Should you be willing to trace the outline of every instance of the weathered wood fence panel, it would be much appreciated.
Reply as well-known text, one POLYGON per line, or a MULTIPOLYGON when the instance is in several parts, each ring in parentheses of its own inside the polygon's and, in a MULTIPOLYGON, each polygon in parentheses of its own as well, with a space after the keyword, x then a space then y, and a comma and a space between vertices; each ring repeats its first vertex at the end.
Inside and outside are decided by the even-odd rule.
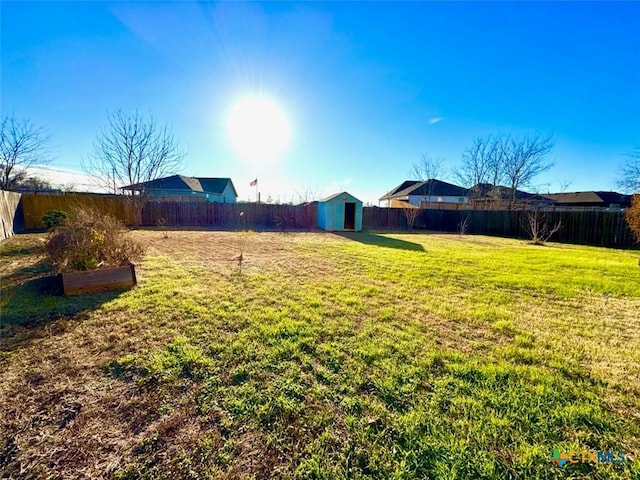
MULTIPOLYGON (((158 220, 162 218, 168 226, 191 226, 221 228, 262 229, 312 229, 316 227, 316 205, 298 206, 248 203, 244 204, 226 204, 197 201, 158 201, 154 199, 143 206, 141 226, 158 226, 158 220)), ((108 213, 123 220, 126 225, 133 225, 133 216, 131 207, 124 196, 91 194, 36 194, 31 193, 22 195, 25 228, 30 230, 43 228, 41 220, 46 213, 52 210, 68 211, 75 206, 96 207, 100 212, 108 213)))
POLYGON ((142 210, 142 226, 155 226, 163 223, 168 226, 193 226, 219 228, 244 229, 311 229, 316 228, 316 205, 300 206, 246 203, 240 204, 207 203, 195 202, 160 202, 154 201, 146 204, 142 210))
POLYGON ((37 229, 44 228, 42 221, 42 217, 51 210, 58 210, 67 212, 75 206, 93 207, 102 212, 110 214, 121 219, 128 225, 133 224, 133 216, 131 207, 123 196, 80 193, 52 194, 26 193, 22 195, 21 201, 23 212, 25 229, 37 229))
POLYGON ((14 234, 14 224, 16 220, 16 215, 18 211, 21 195, 20 193, 11 192, 0 190, 0 240, 6 239, 14 234))
MULTIPOLYGON (((551 212, 540 212, 551 227, 560 221, 563 227, 552 237, 552 241, 600 246, 623 248, 634 248, 634 240, 622 212, 590 211, 555 211, 551 212)), ((458 232, 462 222, 467 218, 467 233, 519 238, 527 238, 528 211, 490 210, 468 210, 422 209, 414 223, 414 228, 446 232, 458 232)), ((403 209, 393 208, 364 207, 363 228, 371 230, 407 229, 407 221, 403 209)))

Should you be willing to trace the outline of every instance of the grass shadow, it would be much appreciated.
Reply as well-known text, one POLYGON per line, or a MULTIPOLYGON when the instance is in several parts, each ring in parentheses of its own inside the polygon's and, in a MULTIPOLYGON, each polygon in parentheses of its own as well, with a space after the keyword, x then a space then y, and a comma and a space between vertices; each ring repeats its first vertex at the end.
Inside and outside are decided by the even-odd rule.
POLYGON ((12 247, 4 248, 0 252, 3 257, 20 257, 29 255, 33 254, 37 254, 42 252, 42 247, 26 246, 17 245, 12 247))
POLYGON ((373 245, 381 247, 414 251, 420 251, 425 252, 424 247, 420 244, 403 240, 388 237, 368 232, 333 232, 337 235, 350 240, 359 242, 368 245, 373 245))
POLYGON ((51 325, 62 319, 75 321, 80 320, 88 313, 120 295, 122 291, 107 292, 77 296, 63 296, 61 279, 56 275, 50 275, 51 271, 38 264, 20 270, 21 277, 16 284, 2 288, 2 295, 0 301, 0 351, 7 352, 13 350, 35 338, 42 336, 45 332, 51 334, 51 325))

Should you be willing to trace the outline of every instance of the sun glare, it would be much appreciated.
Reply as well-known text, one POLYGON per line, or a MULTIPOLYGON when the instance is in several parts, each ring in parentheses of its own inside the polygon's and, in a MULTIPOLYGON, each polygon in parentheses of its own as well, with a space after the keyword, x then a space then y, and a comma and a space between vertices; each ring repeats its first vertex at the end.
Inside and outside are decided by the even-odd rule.
POLYGON ((237 153, 245 159, 254 162, 270 162, 278 160, 287 148, 291 136, 291 132, 288 120, 284 112, 274 101, 261 97, 253 96, 242 99, 232 108, 228 120, 228 131, 230 139, 237 153))

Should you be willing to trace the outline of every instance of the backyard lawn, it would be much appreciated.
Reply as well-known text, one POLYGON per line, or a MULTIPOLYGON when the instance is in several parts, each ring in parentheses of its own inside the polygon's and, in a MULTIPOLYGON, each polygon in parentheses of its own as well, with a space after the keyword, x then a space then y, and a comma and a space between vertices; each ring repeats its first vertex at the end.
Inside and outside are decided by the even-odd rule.
POLYGON ((2 286, 0 334, 0 478, 248 478, 403 479, 640 478, 640 252, 555 244, 539 247, 514 239, 436 234, 356 234, 181 231, 177 232, 137 231, 132 234, 147 246, 146 258, 137 266, 139 286, 125 292, 71 297, 55 296, 43 250, 44 234, 19 235, 0 243, 2 286), (585 452, 584 461, 559 465, 550 460, 553 452, 585 452), (589 451, 613 452, 619 463, 594 463, 589 451))

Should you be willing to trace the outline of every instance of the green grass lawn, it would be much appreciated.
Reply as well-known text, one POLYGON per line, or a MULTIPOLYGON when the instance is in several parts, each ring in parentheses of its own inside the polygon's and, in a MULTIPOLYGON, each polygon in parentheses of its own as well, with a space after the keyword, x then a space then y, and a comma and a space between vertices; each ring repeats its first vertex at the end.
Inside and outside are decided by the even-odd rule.
POLYGON ((640 271, 637 252, 555 244, 532 246, 523 241, 477 236, 410 234, 389 235, 297 233, 171 232, 166 240, 157 231, 138 231, 133 234, 147 245, 147 255, 138 268, 139 285, 128 292, 71 297, 56 296, 45 277, 50 271, 42 252, 43 235, 21 235, 0 243, 2 278, 2 323, 0 327, 0 467, 10 478, 375 478, 379 479, 640 478, 640 271), (566 452, 623 451, 627 462, 617 464, 582 462, 558 466, 549 459, 554 449, 566 452), (242 267, 235 259, 244 248, 242 267))

